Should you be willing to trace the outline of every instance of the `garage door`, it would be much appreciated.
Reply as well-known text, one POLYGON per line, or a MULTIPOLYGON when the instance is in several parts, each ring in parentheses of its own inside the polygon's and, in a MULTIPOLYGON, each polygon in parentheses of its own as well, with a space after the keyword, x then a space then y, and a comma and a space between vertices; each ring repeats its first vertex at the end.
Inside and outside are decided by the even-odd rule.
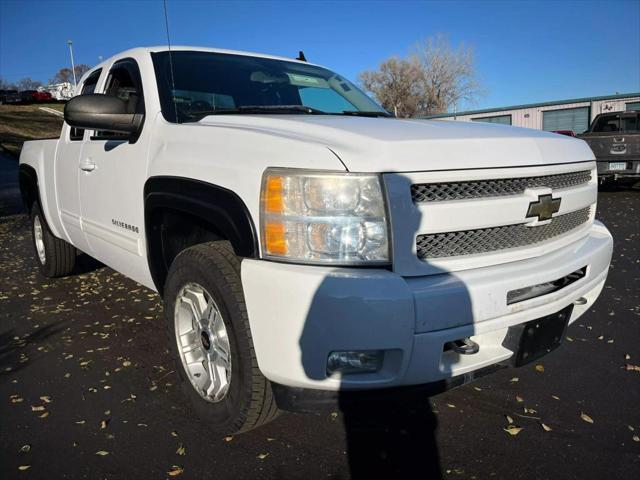
POLYGON ((589 107, 581 107, 575 108, 547 111, 543 111, 543 130, 547 131, 570 130, 577 134, 586 131, 589 125, 589 107))

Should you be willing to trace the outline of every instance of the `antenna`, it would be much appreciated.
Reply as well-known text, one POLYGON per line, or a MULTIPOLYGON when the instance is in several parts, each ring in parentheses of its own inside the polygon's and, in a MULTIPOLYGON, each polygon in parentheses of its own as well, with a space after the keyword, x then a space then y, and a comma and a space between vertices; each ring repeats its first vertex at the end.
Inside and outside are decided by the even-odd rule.
POLYGON ((307 62, 307 60, 303 51, 299 51, 299 56, 295 59, 297 60, 307 62))
POLYGON ((175 100, 175 83, 173 65, 172 59, 171 44, 169 32, 169 26, 167 10, 167 0, 163 0, 164 13, 167 39, 169 57, 169 61, 171 78, 171 83, 172 87, 171 98, 174 108, 176 122, 179 123, 179 119, 178 115, 177 106, 175 100))

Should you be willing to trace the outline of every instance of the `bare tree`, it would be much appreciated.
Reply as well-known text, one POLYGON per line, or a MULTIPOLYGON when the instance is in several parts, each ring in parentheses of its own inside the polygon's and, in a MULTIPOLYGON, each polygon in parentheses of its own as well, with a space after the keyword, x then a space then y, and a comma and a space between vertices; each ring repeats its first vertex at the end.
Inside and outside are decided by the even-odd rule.
MULTIPOLYGON (((56 74, 50 81, 50 83, 62 83, 66 82, 73 83, 73 73, 71 68, 64 67, 60 69, 56 74)), ((78 81, 82 75, 88 71, 91 67, 85 64, 80 64, 75 66, 75 73, 78 81)))
POLYGON ((0 90, 13 90, 17 89, 17 88, 14 82, 10 82, 5 79, 2 77, 0 77, 0 90))
POLYGON ((372 93, 385 109, 394 112, 396 116, 405 118, 417 115, 421 99, 421 74, 420 65, 414 57, 407 60, 393 57, 381 63, 377 71, 364 71, 359 76, 359 80, 364 89, 372 93))
POLYGON ((29 77, 25 77, 16 82, 16 88, 19 90, 34 90, 41 86, 42 86, 42 82, 35 80, 34 80, 29 77))
POLYGON ((362 72, 359 76, 360 82, 365 90, 373 94, 378 101, 389 111, 394 111, 398 117, 409 117, 419 115, 427 115, 445 112, 452 108, 456 108, 462 101, 470 105, 483 92, 476 78, 472 49, 461 44, 457 49, 453 49, 446 36, 438 35, 418 43, 414 46, 411 54, 405 59, 394 57, 382 62, 378 70, 362 72))
POLYGON ((429 38, 417 44, 414 48, 414 55, 420 63, 422 72, 423 91, 425 96, 425 101, 423 105, 423 113, 427 115, 445 112, 452 108, 456 108, 461 101, 471 105, 483 92, 475 74, 473 49, 461 43, 456 50, 452 48, 446 36, 439 34, 434 38, 429 38))

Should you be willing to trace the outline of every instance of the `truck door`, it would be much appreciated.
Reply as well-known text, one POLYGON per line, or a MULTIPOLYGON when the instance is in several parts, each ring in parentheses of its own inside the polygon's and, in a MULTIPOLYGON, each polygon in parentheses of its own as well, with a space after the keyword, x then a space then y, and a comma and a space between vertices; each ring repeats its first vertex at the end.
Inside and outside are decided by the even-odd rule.
MULTIPOLYGON (((92 256, 128 276, 148 286, 153 286, 148 270, 144 229, 143 189, 146 176, 146 162, 151 128, 147 125, 135 140, 114 132, 93 131, 89 137, 85 138, 80 161, 84 171, 80 178, 82 226, 90 247, 92 256)), ((123 59, 114 63, 107 76, 102 93, 119 97, 127 102, 130 112, 144 113, 144 98, 139 68, 134 59, 123 59)))
MULTIPOLYGON (((60 212, 61 222, 70 242, 82 251, 89 252, 89 246, 81 226, 81 218, 79 188, 79 179, 82 172, 80 162, 85 130, 71 127, 65 123, 62 130, 55 161, 56 194, 60 212)), ((101 74, 101 68, 89 75, 81 87, 81 94, 90 94, 94 92, 101 74)))

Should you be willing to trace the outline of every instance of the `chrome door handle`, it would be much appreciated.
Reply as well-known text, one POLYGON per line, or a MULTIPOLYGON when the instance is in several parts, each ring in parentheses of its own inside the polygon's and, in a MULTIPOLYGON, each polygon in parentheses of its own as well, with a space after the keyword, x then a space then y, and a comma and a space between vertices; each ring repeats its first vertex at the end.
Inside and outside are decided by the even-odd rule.
POLYGON ((90 158, 86 158, 80 165, 80 169, 84 171, 90 172, 94 170, 96 167, 95 163, 92 162, 90 158))

